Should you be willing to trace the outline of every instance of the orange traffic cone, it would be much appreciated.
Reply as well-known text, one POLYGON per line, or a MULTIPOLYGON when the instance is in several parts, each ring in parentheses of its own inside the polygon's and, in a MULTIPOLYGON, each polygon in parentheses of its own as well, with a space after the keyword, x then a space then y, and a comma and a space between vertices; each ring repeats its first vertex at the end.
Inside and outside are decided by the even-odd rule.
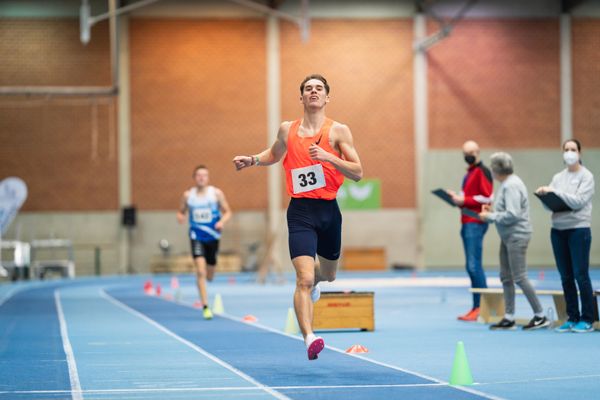
POLYGON ((153 285, 151 280, 147 280, 144 284, 144 290, 145 294, 149 295, 153 295, 154 294, 154 290, 153 285))
POLYGON ((243 317, 243 321, 251 323, 257 322, 258 320, 255 316, 251 315, 247 315, 243 317))
POLYGON ((352 346, 346 350, 346 353, 367 353, 368 351, 369 350, 365 347, 361 345, 354 345, 352 346))
POLYGON ((180 287, 178 279, 176 276, 173 276, 171 279, 171 288, 175 290, 179 288, 180 287))
POLYGON ((538 280, 543 281, 545 278, 545 274, 544 270, 540 270, 538 273, 538 280))

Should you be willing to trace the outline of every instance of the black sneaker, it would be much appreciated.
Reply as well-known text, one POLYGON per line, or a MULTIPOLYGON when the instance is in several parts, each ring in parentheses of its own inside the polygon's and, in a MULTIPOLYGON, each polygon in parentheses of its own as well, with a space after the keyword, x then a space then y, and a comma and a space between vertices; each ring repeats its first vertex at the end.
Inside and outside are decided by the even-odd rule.
POLYGON ((550 322, 545 316, 543 317, 534 316, 529 322, 527 325, 523 326, 522 330, 534 330, 550 326, 550 322))
POLYGON ((515 321, 513 319, 512 321, 505 318, 502 319, 502 320, 497 323, 490 326, 491 331, 492 330, 512 330, 516 329, 515 321))

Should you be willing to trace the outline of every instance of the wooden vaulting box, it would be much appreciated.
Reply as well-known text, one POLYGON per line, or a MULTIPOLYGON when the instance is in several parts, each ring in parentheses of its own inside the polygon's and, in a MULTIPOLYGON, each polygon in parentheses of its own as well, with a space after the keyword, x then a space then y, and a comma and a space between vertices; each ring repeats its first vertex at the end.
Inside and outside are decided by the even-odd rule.
POLYGON ((314 304, 313 330, 336 329, 359 329, 365 331, 373 331, 375 327, 374 320, 374 292, 322 292, 320 300, 314 304))

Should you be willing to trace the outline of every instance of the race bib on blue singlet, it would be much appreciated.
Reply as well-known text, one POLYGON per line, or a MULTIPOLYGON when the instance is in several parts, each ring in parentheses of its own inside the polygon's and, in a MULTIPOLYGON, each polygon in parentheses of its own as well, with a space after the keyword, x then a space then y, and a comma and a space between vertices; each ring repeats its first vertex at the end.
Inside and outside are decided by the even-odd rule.
POLYGON ((307 192, 327 186, 326 185, 322 164, 315 164, 307 167, 292 169, 291 174, 293 186, 293 193, 296 194, 307 192))
POLYGON ((212 222, 212 210, 209 208, 197 208, 193 210, 193 221, 197 223, 204 224, 212 222))

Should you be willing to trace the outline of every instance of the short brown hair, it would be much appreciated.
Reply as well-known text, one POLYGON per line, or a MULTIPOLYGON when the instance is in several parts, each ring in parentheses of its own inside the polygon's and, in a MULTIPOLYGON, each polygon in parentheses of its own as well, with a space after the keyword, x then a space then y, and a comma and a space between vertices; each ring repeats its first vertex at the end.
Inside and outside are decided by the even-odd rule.
POLYGON ((316 79, 321 81, 324 85, 326 92, 328 95, 330 91, 330 87, 326 79, 322 75, 318 74, 312 74, 310 75, 305 77, 303 81, 301 82, 300 89, 301 94, 303 93, 305 84, 310 80, 312 79, 316 79))
POLYGON ((208 170, 208 169, 205 165, 201 164, 201 165, 196 166, 194 169, 192 176, 195 176, 196 172, 201 169, 205 169, 208 170))

